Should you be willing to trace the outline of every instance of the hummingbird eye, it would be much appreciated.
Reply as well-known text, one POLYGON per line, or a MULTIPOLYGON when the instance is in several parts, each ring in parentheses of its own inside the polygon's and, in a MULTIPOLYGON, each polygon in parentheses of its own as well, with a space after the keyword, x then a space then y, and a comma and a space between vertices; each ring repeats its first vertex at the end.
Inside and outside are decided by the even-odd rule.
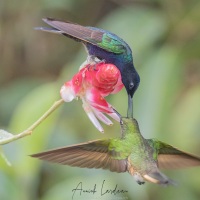
POLYGON ((129 85, 129 89, 132 90, 134 86, 134 83, 132 81, 129 85))

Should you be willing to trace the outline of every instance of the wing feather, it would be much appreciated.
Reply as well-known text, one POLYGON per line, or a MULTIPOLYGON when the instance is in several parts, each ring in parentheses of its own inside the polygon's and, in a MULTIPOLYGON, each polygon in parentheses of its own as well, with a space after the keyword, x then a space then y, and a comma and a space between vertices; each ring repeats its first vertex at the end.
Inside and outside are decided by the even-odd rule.
POLYGON ((191 167, 200 166, 200 157, 198 157, 196 156, 180 150, 164 143, 161 144, 164 144, 160 146, 163 146, 159 149, 158 156, 158 165, 160 168, 167 169, 175 169, 186 168, 191 167))
POLYGON ((40 30, 55 33, 62 34, 77 41, 85 43, 89 43, 99 47, 100 48, 106 50, 106 51, 118 54, 124 53, 126 50, 126 46, 127 44, 120 38, 114 34, 109 32, 102 29, 91 27, 82 26, 74 23, 62 21, 50 18, 44 18, 43 21, 49 25, 53 27, 53 28, 40 27, 36 27, 37 30, 40 30))
POLYGON ((171 155, 159 154, 158 157, 158 164, 160 168, 167 169, 176 169, 192 167, 196 166, 200 166, 200 159, 196 157, 185 154, 180 155, 171 155))
POLYGON ((39 158, 39 159, 48 161, 65 165, 75 166, 83 168, 96 168, 109 169, 110 171, 119 172, 123 172, 127 171, 127 159, 121 159, 123 160, 115 159, 115 154, 117 157, 117 154, 113 149, 111 153, 108 149, 109 144, 109 140, 97 140, 86 143, 84 143, 61 148, 48 151, 32 155, 30 156, 34 157, 39 158))

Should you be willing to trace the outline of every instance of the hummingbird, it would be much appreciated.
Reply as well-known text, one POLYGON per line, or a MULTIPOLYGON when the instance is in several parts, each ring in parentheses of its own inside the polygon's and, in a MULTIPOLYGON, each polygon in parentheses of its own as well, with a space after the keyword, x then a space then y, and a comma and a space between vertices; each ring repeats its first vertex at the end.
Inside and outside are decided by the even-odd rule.
POLYGON ((160 169, 178 169, 196 166, 200 166, 200 157, 184 152, 170 145, 155 139, 146 139, 141 135, 137 121, 133 118, 128 118, 122 117, 120 122, 121 130, 121 137, 117 138, 103 139, 96 140, 56 149, 31 155, 33 157, 56 163, 83 168, 98 168, 107 169, 113 172, 121 173, 126 172, 133 176, 138 184, 143 184, 147 181, 162 185, 176 185, 176 183, 160 171, 160 169))
POLYGON ((127 117, 133 117, 133 101, 132 99, 134 94, 138 87, 140 82, 140 78, 134 66, 133 62, 132 51, 128 44, 122 39, 113 33, 109 32, 109 31, 94 27, 87 26, 83 26, 69 22, 66 22, 50 18, 45 18, 42 20, 53 28, 43 27, 36 27, 35 29, 54 33, 61 34, 75 40, 75 41, 80 42, 85 46, 86 51, 88 55, 87 59, 89 63, 94 62, 96 57, 101 61, 107 63, 111 63, 115 65, 120 71, 122 79, 122 83, 123 83, 126 89, 128 96, 128 106, 127 117))

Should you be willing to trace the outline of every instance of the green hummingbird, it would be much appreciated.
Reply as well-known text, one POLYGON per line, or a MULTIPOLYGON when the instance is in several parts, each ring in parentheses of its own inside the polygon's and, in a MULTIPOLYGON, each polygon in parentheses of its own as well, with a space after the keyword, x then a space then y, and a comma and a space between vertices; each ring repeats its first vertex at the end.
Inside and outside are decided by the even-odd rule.
POLYGON ((177 149, 167 144, 154 139, 146 139, 141 135, 137 121, 132 118, 121 118, 121 137, 119 138, 104 139, 96 140, 65 147, 52 150, 31 155, 33 157, 48 161, 65 165, 74 166, 84 168, 98 168, 107 169, 113 172, 129 172, 135 179, 138 184, 143 184, 147 181, 158 184, 165 185, 175 185, 175 182, 162 173, 159 169, 176 169, 196 166, 200 166, 200 157, 195 156, 177 149))

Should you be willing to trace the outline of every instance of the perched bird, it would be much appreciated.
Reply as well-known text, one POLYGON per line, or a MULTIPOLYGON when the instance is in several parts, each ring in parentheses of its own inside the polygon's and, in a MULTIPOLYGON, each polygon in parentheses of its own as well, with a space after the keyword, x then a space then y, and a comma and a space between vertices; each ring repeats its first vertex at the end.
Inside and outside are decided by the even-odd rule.
POLYGON ((41 27, 37 27, 35 29, 49 32, 61 34, 82 43, 85 47, 88 54, 88 58, 89 62, 95 61, 95 57, 106 63, 111 63, 115 65, 119 69, 121 73, 122 81, 125 87, 128 94, 128 109, 127 116, 132 118, 133 114, 133 104, 132 99, 135 92, 139 85, 140 78, 133 64, 132 52, 129 46, 126 42, 116 35, 108 31, 98 28, 86 26, 82 26, 74 23, 60 21, 55 19, 46 18, 42 20, 54 28, 41 27))
POLYGON ((161 173, 159 169, 176 169, 196 166, 200 166, 200 157, 195 156, 177 149, 167 144, 154 139, 146 139, 141 135, 137 121, 132 118, 121 118, 121 131, 122 135, 121 138, 117 138, 97 140, 61 148, 31 155, 33 157, 48 161, 65 165, 75 166, 83 168, 96 168, 109 169, 110 171, 119 173, 128 171, 135 179, 139 185, 147 181, 158 184, 165 185, 175 184, 175 182, 162 173, 161 173))

